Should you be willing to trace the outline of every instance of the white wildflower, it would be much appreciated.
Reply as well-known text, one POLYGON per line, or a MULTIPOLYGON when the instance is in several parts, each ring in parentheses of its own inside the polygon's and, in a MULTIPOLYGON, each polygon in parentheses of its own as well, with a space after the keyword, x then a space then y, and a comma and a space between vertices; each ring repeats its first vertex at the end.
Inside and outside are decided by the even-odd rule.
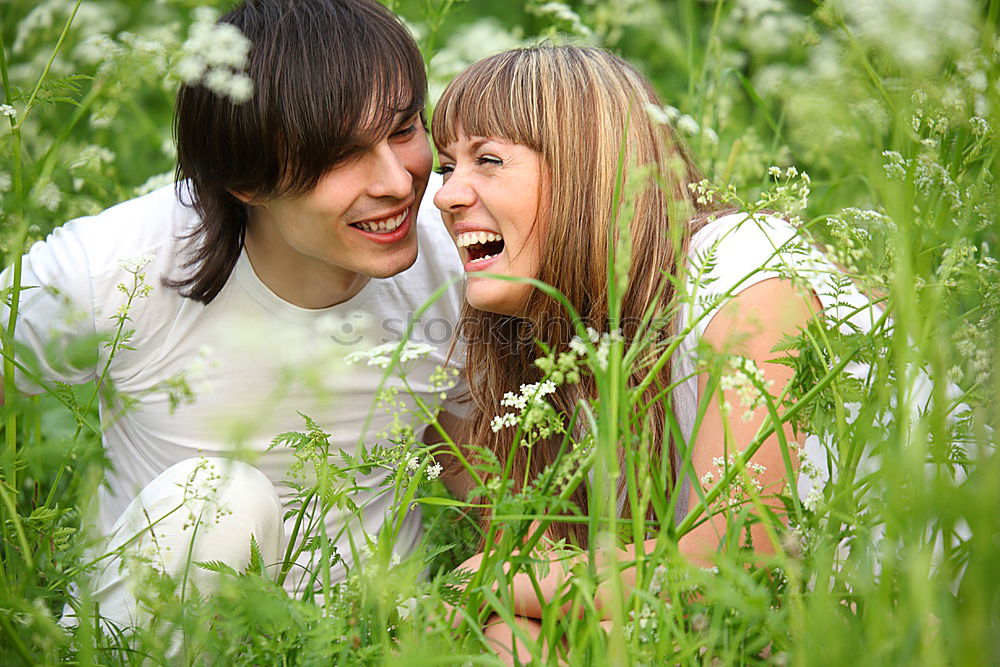
POLYGON ((440 475, 443 469, 442 465, 436 462, 434 462, 427 466, 425 473, 428 480, 433 480, 437 479, 440 475))
MULTIPOLYGON (((383 369, 388 369, 400 344, 391 342, 376 346, 368 350, 352 352, 345 357, 345 361, 349 364, 365 361, 368 366, 379 367, 383 369)), ((436 349, 432 345, 407 341, 399 351, 399 363, 404 363, 425 357, 436 349)))
POLYGON ((154 175, 150 177, 141 185, 135 191, 136 196, 141 196, 149 193, 166 186, 174 183, 174 171, 169 171, 154 175))
POLYGON ((420 462, 419 456, 415 454, 411 454, 407 456, 405 464, 406 471, 411 474, 413 474, 419 468, 420 462))
POLYGON ((729 365, 733 372, 724 374, 720 380, 720 386, 723 391, 735 391, 741 405, 747 408, 742 417, 746 421, 752 418, 755 410, 766 403, 765 393, 774 381, 765 378, 763 372, 753 360, 743 357, 735 356, 730 358, 729 365))
POLYGON ((806 497, 802 502, 804 508, 808 511, 815 512, 819 504, 823 498, 822 492, 818 486, 814 486, 809 492, 806 497))
POLYGON ((585 342, 578 336, 574 336, 570 341, 569 346, 572 352, 581 357, 587 356, 587 347, 585 342))
POLYGON ((237 104, 245 102, 253 95, 253 82, 244 71, 247 64, 251 43, 236 26, 226 23, 217 23, 215 10, 203 7, 195 10, 195 19, 188 37, 182 47, 182 55, 175 68, 175 72, 187 85, 194 86, 202 84, 220 96, 227 97, 237 104))
POLYGON ((700 132, 700 126, 690 115, 684 114, 677 121, 677 129, 683 133, 694 136, 700 132))
POLYGON ((653 122, 658 124, 665 125, 669 124, 671 120, 670 116, 666 112, 663 107, 652 103, 646 103, 644 107, 648 115, 653 122))
POLYGON ((659 594, 662 589, 667 576, 667 570, 666 566, 661 564, 654 569, 649 586, 649 593, 655 596, 659 594))
POLYGON ((7 116, 15 119, 17 113, 16 109, 12 106, 7 104, 0 104, 0 115, 7 116))
POLYGON ((558 21, 568 25, 569 31, 574 34, 584 37, 591 37, 593 34, 590 28, 584 24, 578 13, 565 3, 552 1, 537 5, 528 5, 528 9, 533 13, 540 16, 549 16, 558 21))
POLYGON ((495 434, 504 428, 517 426, 518 420, 518 416, 513 413, 506 413, 506 414, 493 417, 491 421, 491 429, 495 434))
POLYGON ((970 121, 971 128, 974 135, 981 137, 987 136, 991 131, 991 127, 988 120, 980 116, 974 116, 970 121))
POLYGON ((402 620, 408 620, 416 608, 418 603, 416 597, 410 597, 401 601, 396 608, 398 614, 402 620))
POLYGON ((130 258, 124 258, 119 261, 119 266, 126 271, 130 273, 138 273, 148 265, 155 260, 155 255, 151 254, 144 254, 130 258))
POLYGON ((94 145, 88 145, 82 149, 75 159, 69 163, 69 167, 73 169, 83 167, 96 166, 98 167, 103 164, 111 164, 116 158, 115 153, 105 147, 94 145))
POLYGON ((50 211, 55 211, 59 206, 62 200, 62 193, 55 184, 48 182, 43 185, 33 188, 33 195, 37 203, 44 208, 50 211))

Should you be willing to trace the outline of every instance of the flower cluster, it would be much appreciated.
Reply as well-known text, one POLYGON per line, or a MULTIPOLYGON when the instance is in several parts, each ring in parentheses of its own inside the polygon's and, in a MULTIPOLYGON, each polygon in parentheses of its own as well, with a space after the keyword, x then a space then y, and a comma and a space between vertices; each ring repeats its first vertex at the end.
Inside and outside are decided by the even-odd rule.
MULTIPOLYGON (((424 473, 427 480, 434 480, 438 478, 443 470, 443 466, 439 463, 435 461, 433 456, 427 457, 428 462, 424 470, 424 473)), ((405 468, 408 473, 412 475, 416 473, 420 468, 423 462, 419 454, 412 453, 405 456, 405 468)))
POLYGON ((573 8, 562 2, 550 1, 538 4, 534 3, 527 5, 528 11, 541 17, 551 18, 554 22, 563 26, 572 34, 585 38, 592 38, 593 34, 591 30, 582 20, 579 14, 573 8))
POLYGON ((767 174, 776 180, 776 185, 772 188, 763 192, 752 206, 753 210, 773 209, 788 213, 796 213, 806 208, 811 190, 811 179, 808 173, 799 170, 794 166, 789 166, 783 170, 777 166, 770 166, 767 174))
POLYGON ((458 368, 447 366, 447 367, 438 365, 433 370, 428 379, 429 386, 432 392, 437 392, 439 397, 442 401, 447 399, 447 392, 456 386, 460 372, 458 368))
POLYGON ((253 93, 253 82, 245 72, 251 43, 236 26, 226 23, 216 23, 216 13, 211 8, 196 8, 194 21, 187 41, 182 45, 183 56, 177 64, 176 72, 185 83, 192 86, 202 84, 217 94, 229 98, 237 104, 248 101, 253 93))
MULTIPOLYGON (((590 345, 596 346, 595 355, 598 367, 602 370, 607 370, 608 359, 611 344, 615 342, 620 342, 624 340, 619 330, 601 333, 592 328, 588 327, 587 332, 590 345)), ((569 343, 570 350, 581 358, 586 358, 587 355, 588 343, 578 336, 574 336, 569 343)))
MULTIPOLYGON (((728 484, 729 494, 729 500, 733 503, 740 503, 745 502, 752 496, 758 494, 764 489, 758 477, 766 471, 766 466, 752 461, 747 461, 743 470, 732 478, 728 484)), ((722 457, 713 457, 712 463, 715 468, 715 472, 710 471, 705 473, 701 480, 703 486, 710 486, 718 476, 720 481, 725 479, 727 471, 736 465, 736 454, 729 454, 728 458, 722 457)))
MULTIPOLYGON (((748 421, 753 418, 754 413, 758 408, 766 403, 765 393, 774 381, 765 378, 763 372, 753 360, 739 356, 731 356, 728 361, 728 365, 731 371, 724 374, 720 380, 720 388, 724 391, 735 391, 740 402, 746 409, 742 416, 743 421, 748 421)), ((721 411, 726 415, 731 410, 731 406, 724 400, 721 411)))
POLYGON ((719 140, 718 134, 711 128, 703 127, 690 115, 681 113, 677 108, 669 105, 661 106, 651 103, 647 103, 644 108, 649 117, 653 122, 663 125, 669 125, 686 137, 691 138, 700 136, 711 144, 717 144, 719 140))
POLYGON ((546 438, 563 431, 562 421, 554 408, 545 398, 556 391, 556 385, 551 379, 542 382, 521 385, 519 393, 507 392, 501 401, 501 406, 514 408, 517 412, 509 412, 494 417, 490 423, 494 434, 507 427, 515 427, 521 423, 529 443, 536 438, 546 438))
POLYGON ((379 367, 383 369, 388 369, 398 348, 399 362, 401 364, 425 357, 436 349, 429 344, 406 341, 401 345, 393 342, 381 344, 368 350, 356 351, 349 354, 345 357, 345 361, 350 364, 365 362, 368 366, 379 367))
POLYGON ((660 616, 650 603, 643 603, 637 614, 634 610, 629 612, 628 621, 624 628, 625 639, 632 640, 634 636, 640 644, 654 644, 658 642, 660 635, 659 628, 660 616))

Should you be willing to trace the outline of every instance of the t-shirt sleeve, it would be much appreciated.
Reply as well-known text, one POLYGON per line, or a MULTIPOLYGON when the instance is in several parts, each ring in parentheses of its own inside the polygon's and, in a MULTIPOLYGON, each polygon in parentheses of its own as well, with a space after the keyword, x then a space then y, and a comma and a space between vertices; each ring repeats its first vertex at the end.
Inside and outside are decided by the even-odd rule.
POLYGON ((784 219, 769 216, 740 213, 722 217, 709 223, 693 237, 688 259, 687 293, 682 312, 682 325, 694 324, 690 336, 695 340, 699 340, 713 317, 727 301, 741 292, 765 280, 778 277, 801 281, 812 269, 812 254, 797 234, 796 229, 784 219))
MULTIPOLYGON (((99 347, 96 334, 92 285, 86 249, 76 233, 73 222, 53 232, 45 241, 36 243, 22 259, 21 287, 14 338, 16 359, 19 365, 14 379, 20 389, 28 393, 38 393, 43 389, 33 378, 39 377, 48 382, 56 381, 77 384, 94 379, 99 347)), ((9 319, 14 269, 11 265, 0 276, 5 297, 0 308, 0 321, 5 327, 9 319)))

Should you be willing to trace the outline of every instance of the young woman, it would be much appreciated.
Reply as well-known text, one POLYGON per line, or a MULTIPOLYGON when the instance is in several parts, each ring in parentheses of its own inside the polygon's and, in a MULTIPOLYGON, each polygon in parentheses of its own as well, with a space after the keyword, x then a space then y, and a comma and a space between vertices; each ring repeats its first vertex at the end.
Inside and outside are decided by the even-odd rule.
MULTIPOLYGON (((511 467, 512 480, 532 479, 553 462, 563 436, 543 437, 529 448, 512 446, 517 429, 495 425, 504 395, 546 377, 534 362, 544 349, 568 351, 573 335, 564 306, 531 283, 503 278, 537 279, 562 292, 586 325, 601 333, 609 331, 609 265, 619 219, 627 222, 632 257, 621 303, 620 334, 627 343, 643 336, 653 349, 690 327, 674 355, 659 366, 638 360, 628 370, 630 387, 646 385, 647 410, 641 422, 653 461, 669 460, 673 478, 664 482, 679 518, 700 504, 700 481, 719 476, 718 461, 754 440, 767 409, 748 410, 739 385, 712 392, 707 373, 695 373, 696 349, 703 344, 720 353, 747 360, 740 368, 761 370, 756 379, 778 396, 793 376, 790 367, 773 362, 773 348, 787 335, 797 335, 822 308, 819 284, 793 283, 777 264, 788 257, 774 251, 795 236, 795 230, 782 219, 712 211, 693 191, 701 178, 682 146, 648 108, 660 104, 649 82, 622 59, 597 48, 543 46, 506 52, 475 63, 451 82, 436 108, 432 129, 445 182, 434 198, 468 272, 463 318, 472 401, 463 442, 487 447, 511 467), (731 294, 722 304, 705 298, 688 298, 683 309, 674 307, 684 292, 697 289, 701 297, 731 294), (707 409, 696 429, 699 402, 707 393, 707 409), (667 424, 675 419, 683 439, 675 438, 667 424), (650 326, 648 313, 656 313, 658 326, 650 326), (714 255, 714 267, 706 265, 704 254, 714 255)), ((790 469, 776 433, 751 458, 763 502, 776 508, 790 469)), ((680 539, 679 549, 696 561, 705 562, 727 531, 721 514, 703 523, 680 539)), ((577 382, 564 382, 544 397, 567 418, 580 402, 597 397, 594 378, 585 375, 577 382)), ((541 611, 538 594, 529 582, 514 583, 515 609, 528 627, 541 611)), ((586 524, 556 522, 548 525, 548 536, 584 543, 586 524)), ((754 549, 769 551, 775 549, 761 523, 752 528, 754 549)), ((575 490, 573 500, 585 514, 593 475, 575 490)), ((559 590, 560 576, 556 568, 543 582, 543 597, 559 590)), ((782 435, 791 444, 804 440, 788 428, 782 435)), ((639 543, 617 555, 631 560, 639 543)), ((465 564, 475 571, 478 555, 465 564)))

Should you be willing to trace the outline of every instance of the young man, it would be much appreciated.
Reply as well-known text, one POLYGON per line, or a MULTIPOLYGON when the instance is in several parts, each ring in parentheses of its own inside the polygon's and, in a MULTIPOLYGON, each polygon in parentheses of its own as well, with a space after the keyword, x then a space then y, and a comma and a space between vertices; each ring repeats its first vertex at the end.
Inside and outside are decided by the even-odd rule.
MULTIPOLYGON (((345 353, 400 339, 412 315, 436 289, 462 273, 458 257, 426 193, 432 159, 422 119, 426 85, 421 54, 400 21, 374 0, 248 0, 221 19, 239 28, 252 43, 247 73, 254 82, 254 97, 238 105, 200 86, 182 86, 177 103, 178 185, 120 204, 97 216, 71 221, 32 249, 23 260, 23 292, 17 331, 17 341, 36 354, 40 378, 79 384, 97 378, 109 362, 101 408, 106 450, 112 466, 99 499, 99 523, 113 549, 123 545, 172 574, 183 572, 188 561, 222 560, 239 569, 248 562, 250 534, 260 543, 266 562, 276 562, 283 547, 282 515, 294 492, 282 483, 294 458, 288 446, 267 449, 276 434, 303 429, 306 414, 331 436, 331 452, 387 441, 396 417, 372 403, 382 380, 381 368, 343 364, 345 353), (97 367, 75 368, 49 352, 77 339, 114 332, 116 315, 131 295, 128 346, 116 351, 103 345, 97 367)), ((379 487, 385 472, 360 477, 351 499, 360 511, 330 511, 325 526, 343 560, 332 573, 335 581, 383 526, 393 498, 379 487)), ((445 361, 462 299, 457 287, 446 292, 415 326, 410 340, 435 344, 427 358, 406 365, 408 385, 428 404, 437 404, 441 390, 428 376, 445 361)), ((117 558, 96 575, 94 586, 103 616, 121 626, 142 621, 117 558)), ((397 530, 396 552, 410 549, 419 540, 420 517, 412 512, 397 530)), ((404 424, 417 412, 415 402, 402 391, 397 414, 404 424)), ((200 586, 211 587, 210 574, 192 566, 189 574, 200 586)), ((27 391, 39 391, 28 376, 18 380, 27 391)))

